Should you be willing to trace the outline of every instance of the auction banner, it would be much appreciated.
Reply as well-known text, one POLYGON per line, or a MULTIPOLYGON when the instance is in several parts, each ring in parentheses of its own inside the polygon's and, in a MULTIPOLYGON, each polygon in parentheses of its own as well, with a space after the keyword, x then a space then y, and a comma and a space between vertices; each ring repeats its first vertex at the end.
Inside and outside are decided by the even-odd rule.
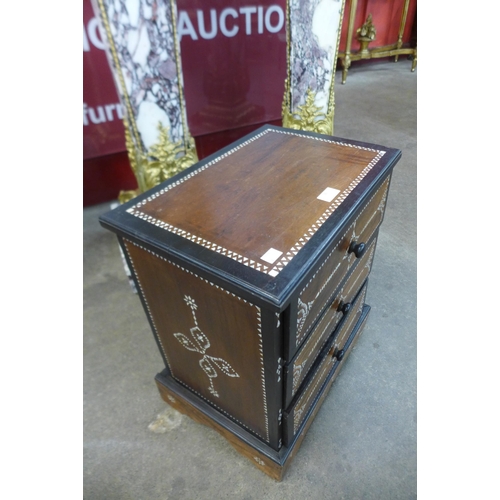
POLYGON ((90 0, 84 0, 83 5, 83 145, 84 160, 118 152, 125 151, 125 138, 122 120, 123 115, 121 106, 104 48, 104 39, 101 35, 97 19, 92 8, 90 0))
MULTIPOLYGON (((191 135, 195 137, 280 119, 286 78, 286 0, 177 0, 177 33, 180 41, 184 88, 188 125, 191 135)), ((84 91, 83 114, 84 140, 84 159, 125 151, 124 128, 121 120, 123 113, 104 48, 105 37, 100 33, 98 22, 89 0, 84 0, 83 48, 84 52, 84 91)), ((134 3, 123 0, 123 9, 131 8, 134 3)), ((155 9, 157 0, 151 0, 150 5, 147 1, 148 8, 155 9)), ((144 47, 136 47, 144 52, 144 47)))
POLYGON ((186 104, 190 129, 194 137, 201 135, 280 119, 286 78, 286 0, 269 0, 265 1, 245 0, 183 0, 178 2, 178 35, 180 40, 186 104))

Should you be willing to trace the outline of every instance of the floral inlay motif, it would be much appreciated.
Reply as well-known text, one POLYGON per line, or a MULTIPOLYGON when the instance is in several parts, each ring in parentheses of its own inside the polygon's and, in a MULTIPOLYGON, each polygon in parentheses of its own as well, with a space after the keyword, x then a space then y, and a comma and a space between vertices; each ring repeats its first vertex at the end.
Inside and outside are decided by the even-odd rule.
POLYGON ((304 303, 299 296, 298 303, 298 307, 299 305, 297 316, 297 328, 298 332, 300 332, 310 311, 311 307, 314 302, 315 298, 314 300, 307 303, 304 303))
POLYGON ((184 300, 191 309, 195 326, 190 329, 191 339, 182 333, 174 333, 175 337, 187 350, 197 352, 203 355, 199 362, 200 366, 209 378, 209 390, 215 397, 219 397, 219 393, 215 389, 212 380, 218 376, 217 368, 224 374, 230 377, 239 377, 238 373, 233 369, 229 363, 221 358, 211 356, 205 353, 211 344, 207 336, 201 330, 198 325, 196 314, 197 304, 191 297, 186 295, 184 300))
POLYGON ((293 388, 294 392, 296 390, 305 364, 306 364, 307 360, 306 360, 301 363, 302 364, 295 366, 294 364, 293 373, 293 388))

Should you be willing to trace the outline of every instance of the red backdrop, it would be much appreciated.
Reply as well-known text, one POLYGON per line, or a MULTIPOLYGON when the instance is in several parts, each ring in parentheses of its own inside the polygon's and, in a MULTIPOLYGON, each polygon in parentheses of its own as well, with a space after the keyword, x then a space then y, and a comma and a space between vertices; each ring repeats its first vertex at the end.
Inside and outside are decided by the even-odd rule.
MULTIPOLYGON (((198 155, 200 160, 265 123, 281 125, 281 108, 286 70, 285 0, 255 0, 251 3, 246 0, 177 0, 186 104, 189 128, 196 141, 198 155)), ((83 182, 85 206, 116 199, 120 190, 136 188, 136 182, 129 165, 124 142, 124 132, 119 101, 90 0, 84 0, 83 52, 84 72, 83 136, 84 142, 83 182)), ((376 47, 396 42, 403 1, 358 0, 355 28, 359 27, 371 12, 377 31, 377 39, 369 47, 376 47)), ((403 41, 408 43, 416 13, 416 0, 412 0, 403 41)), ((340 49, 344 51, 350 1, 346 1, 340 49)), ((358 50, 357 42, 353 40, 352 51, 358 50)))

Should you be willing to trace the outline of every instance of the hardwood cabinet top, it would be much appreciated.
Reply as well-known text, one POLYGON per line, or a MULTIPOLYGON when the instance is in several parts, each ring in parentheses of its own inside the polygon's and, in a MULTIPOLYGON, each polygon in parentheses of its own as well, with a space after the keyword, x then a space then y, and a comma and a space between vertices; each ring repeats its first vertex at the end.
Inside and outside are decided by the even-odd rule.
POLYGON ((294 286, 358 208, 399 159, 401 152, 396 149, 311 133, 266 125, 165 182, 101 217, 101 224, 117 233, 157 250, 176 260, 193 265, 203 273, 246 290, 275 305, 283 306, 294 286))

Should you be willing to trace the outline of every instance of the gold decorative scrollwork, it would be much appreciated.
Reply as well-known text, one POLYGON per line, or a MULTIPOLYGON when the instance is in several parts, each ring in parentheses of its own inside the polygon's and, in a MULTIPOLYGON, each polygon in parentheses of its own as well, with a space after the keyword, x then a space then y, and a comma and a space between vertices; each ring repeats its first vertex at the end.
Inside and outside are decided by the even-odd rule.
POLYGON ((360 44, 360 54, 364 56, 369 56, 368 44, 375 40, 376 34, 376 29, 372 21, 372 16, 373 15, 369 14, 365 22, 357 31, 357 39, 360 44))
POLYGON ((283 127, 299 130, 305 130, 323 134, 333 135, 333 122, 334 108, 330 105, 326 114, 321 111, 321 108, 315 105, 315 100, 316 94, 310 89, 307 90, 305 104, 298 106, 298 111, 295 113, 290 112, 288 78, 285 82, 286 88, 282 108, 283 127))
POLYGON ((337 39, 334 48, 331 71, 332 75, 328 91, 328 102, 326 114, 320 107, 315 105, 316 93, 309 87, 306 93, 305 103, 292 112, 291 99, 291 90, 292 68, 290 59, 292 43, 291 38, 292 30, 290 9, 292 0, 286 0, 286 12, 287 54, 286 58, 287 70, 287 77, 285 80, 285 90, 282 107, 282 123, 283 127, 290 128, 297 130, 304 130, 329 135, 333 135, 334 125, 334 94, 335 72, 340 40, 342 21, 344 14, 345 0, 340 0, 340 13, 339 24, 337 27, 337 39))
POLYGON ((119 195, 119 202, 123 203, 152 188, 171 177, 181 172, 198 161, 194 140, 192 137, 189 137, 185 148, 182 140, 174 143, 170 139, 168 128, 163 126, 160 121, 158 124, 159 138, 158 142, 151 146, 149 151, 145 153, 135 146, 129 127, 128 120, 124 117, 125 133, 125 140, 131 168, 136 178, 138 185, 138 189, 131 191, 122 191, 119 195))
POLYGON ((345 51, 338 54, 343 66, 342 77, 342 84, 346 83, 347 74, 352 62, 365 59, 388 57, 394 56, 396 63, 400 55, 406 54, 413 59, 411 71, 415 70, 417 62, 417 47, 403 47, 403 39, 409 7, 410 0, 404 0, 403 10, 401 15, 398 38, 398 42, 374 48, 369 48, 368 45, 375 40, 376 30, 370 13, 365 22, 356 32, 356 38, 360 44, 360 50, 352 54, 351 49, 358 0, 351 0, 345 51))
MULTIPOLYGON (((111 30, 107 12, 103 0, 96 0, 108 44, 109 53, 115 69, 115 74, 118 78, 121 97, 125 110, 125 116, 123 120, 125 131, 125 141, 131 168, 137 181, 138 189, 129 191, 121 191, 118 198, 120 203, 124 203, 171 177, 177 174, 198 161, 194 139, 190 134, 186 119, 186 114, 182 83, 182 75, 179 45, 175 22, 172 23, 172 27, 174 42, 174 55, 178 85, 180 113, 182 123, 183 139, 175 143, 170 140, 168 128, 158 124, 159 140, 148 151, 144 151, 141 145, 141 139, 128 93, 116 47, 111 30)), ((177 12, 175 0, 170 0, 170 13, 172 19, 177 19, 177 12)))
POLYGON ((357 31, 357 35, 358 39, 367 39, 374 42, 376 35, 376 29, 372 21, 372 14, 369 14, 365 22, 357 31))

